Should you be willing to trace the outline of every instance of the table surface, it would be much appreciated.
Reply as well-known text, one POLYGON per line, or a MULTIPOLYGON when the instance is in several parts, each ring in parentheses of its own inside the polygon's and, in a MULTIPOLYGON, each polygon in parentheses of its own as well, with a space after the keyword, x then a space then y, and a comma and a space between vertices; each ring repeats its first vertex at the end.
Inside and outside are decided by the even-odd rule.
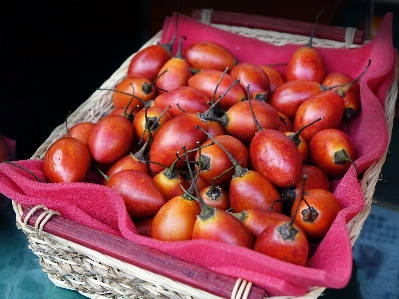
MULTIPOLYGON (((369 299, 381 298, 388 299, 399 299, 399 250, 399 190, 397 182, 397 178, 399 174, 399 121, 394 123, 393 135, 386 161, 382 170, 381 180, 377 184, 375 192, 375 201, 372 206, 370 214, 366 220, 359 237, 353 248, 353 272, 349 284, 343 289, 339 290, 327 289, 323 294, 324 299, 334 298, 369 299)), ((15 225, 15 214, 8 199, 3 198, 4 205, 0 212, 0 278, 0 298, 14 299, 27 298, 35 299, 44 298, 62 298, 67 299, 86 298, 77 292, 57 287, 50 281, 39 265, 37 257, 30 251, 26 237, 15 225)))

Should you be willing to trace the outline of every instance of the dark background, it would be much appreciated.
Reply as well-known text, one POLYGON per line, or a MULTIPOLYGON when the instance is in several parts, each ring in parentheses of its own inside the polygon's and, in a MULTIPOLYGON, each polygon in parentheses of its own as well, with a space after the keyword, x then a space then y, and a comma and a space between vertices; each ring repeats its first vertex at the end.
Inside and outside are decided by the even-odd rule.
POLYGON ((141 1, 23 1, 2 1, 0 12, 0 35, 1 39, 0 58, 0 132, 9 137, 17 140, 17 153, 19 159, 26 159, 31 157, 36 149, 42 144, 53 128, 64 121, 69 111, 73 111, 84 101, 122 64, 124 60, 137 50, 143 43, 141 1))

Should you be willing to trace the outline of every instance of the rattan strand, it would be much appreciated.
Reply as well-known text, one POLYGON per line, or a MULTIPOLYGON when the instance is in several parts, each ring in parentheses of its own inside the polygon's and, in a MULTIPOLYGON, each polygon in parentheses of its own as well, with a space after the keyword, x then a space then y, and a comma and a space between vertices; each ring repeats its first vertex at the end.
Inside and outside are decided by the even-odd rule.
MULTIPOLYGON (((17 226, 26 234, 29 242, 29 247, 38 257, 43 270, 57 286, 77 290, 83 295, 90 298, 180 298, 191 299, 198 298, 221 299, 216 296, 171 280, 167 278, 131 265, 53 235, 35 229, 21 222, 23 211, 21 206, 13 201, 13 206, 16 213, 17 226)), ((385 154, 365 172, 361 185, 365 196, 365 208, 349 222, 347 226, 353 245, 359 235, 364 222, 370 212, 376 183, 379 179, 381 169, 386 157, 385 154)), ((81 121, 97 121, 109 113, 112 108, 110 91, 97 90, 67 119, 70 126, 81 121)), ((235 33, 265 41, 281 46, 287 44, 306 44, 308 37, 294 35, 247 28, 212 24, 212 26, 235 33)), ((386 113, 389 133, 391 137, 397 91, 396 77, 386 98, 386 113)), ((31 159, 41 159, 49 145, 66 133, 65 124, 60 124, 33 155, 31 159)), ((100 88, 113 89, 125 76, 128 65, 134 54, 131 55, 100 88)), ((270 297, 274 299, 290 298, 303 299, 315 299, 323 294, 325 287, 314 287, 306 295, 298 297, 270 297)), ((314 46, 341 48, 345 47, 345 43, 336 42, 322 39, 314 39, 314 46)), ((158 42, 161 35, 161 31, 141 47, 147 47, 158 42)), ((244 296, 248 293, 251 285, 245 283, 244 296)))

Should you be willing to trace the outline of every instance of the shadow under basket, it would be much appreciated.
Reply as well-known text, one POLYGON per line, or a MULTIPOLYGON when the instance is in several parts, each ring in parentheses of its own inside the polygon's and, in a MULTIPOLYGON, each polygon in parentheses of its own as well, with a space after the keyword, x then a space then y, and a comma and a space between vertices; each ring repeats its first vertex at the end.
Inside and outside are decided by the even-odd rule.
MULTIPOLYGON (((92 298, 246 298, 267 298, 265 290, 246 280, 227 276, 205 270, 198 266, 180 261, 177 259, 123 239, 88 228, 63 218, 45 206, 23 207, 13 199, 13 207, 16 214, 17 225, 26 235, 30 244, 29 247, 38 258, 43 270, 54 284, 60 287, 76 290, 85 296, 92 298), (123 249, 115 252, 115 248, 123 249)), ((69 127, 81 121, 97 121, 109 113, 112 108, 111 92, 106 90, 114 88, 126 75, 127 69, 133 54, 121 66, 93 95, 71 114, 68 120, 69 127)), ((280 46, 286 44, 304 45, 308 42, 309 36, 248 27, 222 24, 213 24, 209 15, 212 11, 204 10, 202 16, 203 21, 216 28, 263 41, 280 46)), ((386 153, 369 166, 364 172, 361 181, 361 188, 364 194, 365 204, 363 210, 346 224, 352 246, 359 235, 364 222, 369 214, 376 184, 386 157, 386 153)), ((394 118, 396 97, 398 92, 396 74, 385 98, 385 113, 390 139, 394 118)), ((334 48, 357 48, 363 45, 353 43, 354 34, 345 30, 346 39, 339 41, 314 37, 314 46, 334 48)), ((65 124, 60 124, 32 157, 32 159, 42 159, 47 148, 57 139, 65 134, 65 124)), ((291 298, 318 298, 326 287, 311 287, 306 295, 291 298)), ((142 48, 155 44, 161 40, 162 30, 146 43, 142 48)))

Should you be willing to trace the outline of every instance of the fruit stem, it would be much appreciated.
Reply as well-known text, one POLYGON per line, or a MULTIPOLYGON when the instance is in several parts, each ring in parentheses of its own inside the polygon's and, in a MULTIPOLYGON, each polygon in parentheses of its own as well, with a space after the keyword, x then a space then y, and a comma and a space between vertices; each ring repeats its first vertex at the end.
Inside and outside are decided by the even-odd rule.
POLYGON ((184 40, 188 39, 184 36, 181 36, 179 39, 179 45, 178 50, 175 56, 175 58, 182 59, 184 60, 184 58, 182 54, 182 42, 183 38, 184 40))
POLYGON ((21 169, 27 172, 33 176, 37 181, 43 183, 43 182, 38 176, 28 169, 20 165, 10 161, 4 161, 4 163, 6 163, 21 169))
POLYGON ((97 88, 96 90, 112 91, 131 96, 131 97, 136 99, 140 101, 143 105, 144 106, 150 106, 152 105, 152 101, 145 101, 139 97, 138 97, 133 94, 132 94, 125 92, 114 89, 106 88, 97 88))
MULTIPOLYGON (((218 118, 216 117, 215 108, 226 95, 234 86, 240 82, 240 79, 238 79, 232 83, 223 94, 221 94, 216 102, 212 103, 212 104, 205 112, 201 113, 197 113, 198 117, 202 120, 215 120, 219 122, 220 122, 218 118)), ((223 114, 222 118, 224 116, 223 114)))
MULTIPOLYGON (((215 215, 216 211, 216 208, 208 205, 204 202, 202 198, 198 189, 198 186, 196 185, 193 173, 191 167, 188 167, 189 173, 190 173, 190 177, 193 183, 197 198, 200 204, 201 211, 199 215, 196 216, 202 220, 206 220, 211 218, 215 215)), ((183 145, 183 150, 186 157, 187 166, 188 164, 189 166, 189 161, 186 148, 183 145)))
POLYGON ((253 118, 254 121, 258 131, 259 132, 264 129, 260 126, 260 125, 255 115, 252 105, 249 93, 250 85, 249 83, 247 86, 247 97, 249 104, 250 108, 253 118))
POLYGON ((354 161, 350 158, 349 154, 344 150, 346 149, 342 149, 340 150, 335 152, 334 155, 334 161, 333 159, 334 164, 343 164, 348 161, 354 166, 357 176, 358 174, 358 170, 357 166, 354 161))
POLYGON ((65 123, 67 134, 70 138, 70 134, 68 124, 68 119, 72 112, 70 111, 69 111, 66 118, 65 123))
POLYGON ((310 37, 309 41, 307 45, 307 47, 311 48, 313 47, 312 44, 313 38, 315 33, 319 18, 322 13, 325 9, 329 7, 328 5, 327 5, 323 7, 319 12, 316 17, 316 20, 310 37))
POLYGON ((196 124, 196 129, 199 129, 204 133, 211 139, 212 139, 214 143, 220 147, 226 154, 229 158, 233 164, 233 166, 235 169, 235 175, 234 173, 233 177, 241 177, 247 173, 248 173, 249 170, 247 168, 241 167, 240 163, 237 162, 237 161, 225 147, 220 143, 212 136, 207 132, 197 125, 196 124))
POLYGON ((110 177, 105 174, 97 165, 96 163, 92 162, 92 164, 94 167, 106 181, 108 181, 110 177))
POLYGON ((299 210, 301 201, 304 200, 305 188, 305 184, 307 179, 307 175, 306 174, 302 176, 302 184, 301 195, 299 199, 299 201, 293 214, 289 223, 290 226, 292 226, 294 222, 296 216, 299 210))
POLYGON ((289 134, 288 137, 290 137, 295 143, 298 147, 301 143, 301 139, 299 137, 301 132, 305 129, 317 122, 323 119, 321 117, 306 125, 301 128, 296 132, 292 134, 289 134))

